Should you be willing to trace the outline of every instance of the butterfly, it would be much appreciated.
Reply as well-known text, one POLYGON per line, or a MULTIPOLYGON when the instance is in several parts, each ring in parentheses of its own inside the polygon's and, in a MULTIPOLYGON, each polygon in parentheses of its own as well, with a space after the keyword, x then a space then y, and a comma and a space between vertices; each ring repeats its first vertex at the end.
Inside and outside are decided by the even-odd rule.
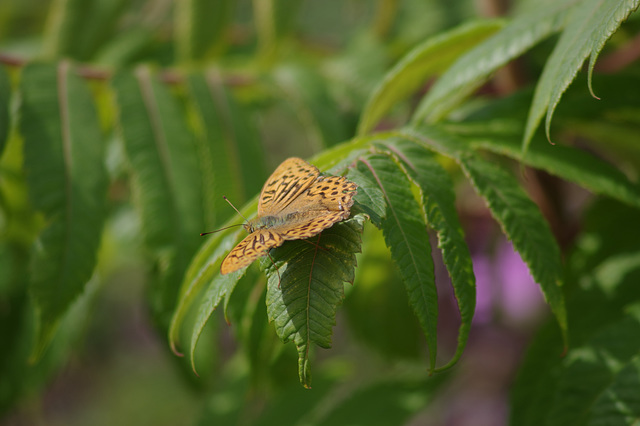
POLYGON ((289 158, 279 165, 265 183, 260 194, 256 219, 243 225, 249 234, 231 250, 221 264, 221 274, 225 275, 245 267, 258 258, 264 256, 271 249, 282 245, 284 241, 302 239, 314 236, 336 223, 349 218, 350 209, 354 202, 353 198, 357 191, 357 185, 341 176, 322 176, 316 167, 299 158, 289 158))

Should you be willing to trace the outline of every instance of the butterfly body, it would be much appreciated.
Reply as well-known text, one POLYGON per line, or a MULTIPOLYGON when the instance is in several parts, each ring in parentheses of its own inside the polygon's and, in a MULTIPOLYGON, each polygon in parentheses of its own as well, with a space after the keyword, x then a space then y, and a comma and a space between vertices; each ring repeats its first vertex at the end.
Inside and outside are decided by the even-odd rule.
POLYGON ((221 273, 226 274, 241 269, 267 253, 272 248, 280 246, 284 241, 307 238, 318 234, 335 223, 348 218, 357 188, 356 184, 340 176, 322 176, 316 167, 298 158, 289 158, 278 167, 266 182, 260 195, 257 218, 243 226, 249 233, 225 258, 221 266, 221 273))

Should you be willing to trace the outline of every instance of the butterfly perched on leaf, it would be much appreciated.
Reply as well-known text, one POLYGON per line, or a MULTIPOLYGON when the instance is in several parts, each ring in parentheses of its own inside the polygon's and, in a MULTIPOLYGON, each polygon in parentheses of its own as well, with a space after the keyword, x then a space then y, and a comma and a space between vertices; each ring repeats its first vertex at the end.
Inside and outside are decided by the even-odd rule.
POLYGON ((257 215, 255 219, 243 225, 249 234, 231 250, 221 264, 221 274, 228 274, 247 266, 258 258, 264 256, 271 249, 282 245, 284 241, 308 238, 316 235, 336 223, 349 218, 350 209, 354 202, 353 198, 357 191, 357 185, 341 176, 322 176, 316 167, 299 158, 289 158, 279 165, 264 185, 259 198, 257 215))

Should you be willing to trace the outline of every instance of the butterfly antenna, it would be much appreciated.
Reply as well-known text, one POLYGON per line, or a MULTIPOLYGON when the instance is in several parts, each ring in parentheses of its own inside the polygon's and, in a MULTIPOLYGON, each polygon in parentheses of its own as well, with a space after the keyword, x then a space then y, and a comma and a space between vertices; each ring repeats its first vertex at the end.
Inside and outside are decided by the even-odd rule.
POLYGON ((212 231, 201 233, 200 232, 200 236, 202 236, 219 232, 224 230, 229 229, 236 226, 240 226, 243 224, 235 224, 233 225, 219 229, 212 231))
POLYGON ((245 222, 249 222, 249 220, 233 205, 226 196, 223 196, 224 199, 245 221, 245 222))

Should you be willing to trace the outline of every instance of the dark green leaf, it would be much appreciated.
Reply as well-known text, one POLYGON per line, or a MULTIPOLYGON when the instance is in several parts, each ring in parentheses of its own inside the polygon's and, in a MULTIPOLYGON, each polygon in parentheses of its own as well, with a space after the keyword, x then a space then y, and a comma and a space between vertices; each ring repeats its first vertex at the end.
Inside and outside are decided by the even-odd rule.
POLYGON ((232 15, 234 3, 229 0, 210 1, 206 0, 184 0, 175 4, 176 49, 180 62, 195 62, 204 60, 222 52, 227 44, 226 36, 232 15))
MULTIPOLYGON (((592 410, 602 410, 615 395, 624 379, 620 375, 625 368, 633 371, 640 349, 640 306, 634 305, 628 317, 603 329, 594 335, 592 340, 585 347, 573 349, 566 357, 556 390, 556 395, 562 395, 562 398, 556 398, 548 413, 547 424, 551 425, 594 424, 616 424, 607 422, 607 419, 623 416, 637 419, 639 414, 637 401, 628 406, 629 396, 623 396, 613 413, 592 410)), ((638 381, 638 371, 634 376, 627 377, 633 381, 638 381)))
POLYGON ((9 78, 4 67, 0 67, 0 157, 2 156, 9 133, 10 122, 9 113, 11 94, 11 90, 9 78))
POLYGON ((298 119, 304 129, 304 135, 310 139, 306 142, 318 151, 324 147, 331 146, 346 139, 348 135, 341 117, 339 107, 329 95, 325 81, 321 77, 315 69, 298 65, 285 65, 273 71, 273 82, 280 92, 278 97, 284 99, 293 113, 298 119))
POLYGON ((156 35, 151 28, 144 26, 139 26, 123 33, 118 33, 112 36, 105 45, 95 56, 95 62, 118 69, 128 65, 134 64, 147 54, 152 48, 156 40, 156 35))
POLYGON ((68 63, 57 66, 33 64, 24 68, 21 83, 22 101, 20 115, 20 129, 24 139, 24 165, 32 206, 44 215, 47 225, 34 246, 31 266, 30 287, 38 318, 39 330, 33 354, 37 356, 46 346, 52 337, 61 319, 84 290, 94 268, 104 220, 107 180, 104 164, 102 135, 92 97, 84 82, 74 74, 68 63))
POLYGON ((401 282, 402 278, 391 257, 390 251, 386 247, 382 231, 374 227, 366 227, 363 237, 363 255, 358 257, 358 267, 356 271, 356 279, 345 300, 344 309, 347 315, 349 335, 353 334, 357 339, 383 355, 387 360, 418 360, 423 354, 423 334, 420 324, 411 309, 407 309, 409 302, 407 292, 403 286, 393 284, 401 282))
POLYGON ((625 393, 624 389, 638 380, 637 363, 640 347, 637 336, 640 332, 640 292, 637 285, 640 274, 640 257, 636 251, 640 231, 627 225, 638 216, 638 210, 609 199, 599 199, 591 206, 584 220, 584 229, 567 261, 567 287, 574 289, 567 301, 571 346, 567 355, 562 358, 562 341, 555 324, 546 324, 537 335, 526 356, 515 384, 512 399, 511 423, 520 426, 558 424, 629 424, 623 418, 638 418, 637 401, 630 400, 637 392, 625 393))
POLYGON ((190 351, 193 357, 196 344, 204 325, 222 299, 235 285, 238 279, 243 275, 244 271, 240 271, 224 276, 219 275, 221 263, 225 256, 238 241, 242 231, 236 230, 235 232, 223 231, 210 236, 192 260, 182 282, 178 299, 169 329, 169 341, 175 353, 179 345, 181 331, 187 316, 192 309, 197 309, 197 314, 195 320, 195 325, 191 334, 190 351), (200 296, 197 308, 193 306, 197 296, 200 296))
POLYGON ((512 175, 496 165, 482 159, 476 154, 468 154, 459 159, 461 167, 473 184, 476 190, 486 201, 494 217, 528 266, 535 280, 541 287, 547 301, 556 317, 564 336, 567 343, 567 319, 562 289, 562 267, 559 248, 546 222, 535 204, 530 200, 512 175))
POLYGON ((556 323, 547 322, 538 332, 529 348, 520 368, 516 381, 512 389, 510 405, 511 407, 510 424, 514 426, 537 426, 546 425, 545 421, 549 408, 552 404, 555 396, 551 390, 555 389, 561 370, 563 347, 562 337, 556 323))
POLYGON ((196 141, 198 147, 200 166, 202 171, 205 217, 207 231, 220 224, 222 220, 235 214, 232 208, 223 200, 223 195, 237 204, 244 203, 248 197, 252 195, 246 187, 245 178, 250 180, 251 191, 255 186, 256 174, 260 178, 261 170, 259 156, 261 150, 253 150, 243 141, 238 139, 238 134, 234 126, 235 121, 239 126, 241 118, 233 115, 233 100, 220 81, 220 76, 211 72, 205 76, 200 74, 191 74, 187 81, 190 98, 194 110, 196 141), (246 151, 246 155, 240 154, 246 151))
POLYGON ((311 381, 310 352, 312 344, 325 348, 331 347, 332 330, 335 323, 336 311, 344 296, 344 282, 353 282, 356 262, 355 253, 360 252, 360 240, 365 218, 361 214, 346 221, 335 224, 317 236, 303 241, 291 241, 272 251, 271 259, 267 257, 261 262, 269 277, 266 303, 269 319, 274 322, 276 333, 284 342, 293 341, 297 347, 300 382, 306 387, 310 387, 311 381))
POLYGON ((636 354, 636 356, 625 363, 623 368, 614 373, 610 384, 603 393, 602 391, 594 403, 588 425, 623 424, 632 424, 637 422, 640 418, 640 403, 637 397, 638 389, 640 389, 640 354, 636 354))
POLYGON ((435 394, 445 381, 446 375, 429 376, 424 373, 414 371, 412 372, 398 372, 392 377, 385 378, 376 382, 366 384, 354 390, 326 413, 317 425, 356 425, 360 426, 371 425, 400 425, 409 423, 411 416, 431 402, 435 394))
POLYGON ((408 178, 389 156, 376 154, 360 158, 357 165, 358 170, 367 176, 370 181, 375 182, 382 192, 386 202, 386 215, 381 224, 385 240, 400 271, 408 294, 411 307, 418 318, 425 334, 430 352, 430 366, 434 369, 437 352, 437 328, 438 310, 433 261, 431 257, 431 249, 423 211, 415 199, 408 178))
POLYGON ((161 269, 160 283, 152 289, 153 308, 161 324, 166 325, 176 302, 179 280, 200 240, 199 234, 204 228, 202 183, 197 148, 192 136, 188 131, 184 113, 165 87, 154 78, 146 68, 140 68, 134 73, 121 72, 113 78, 112 84, 116 97, 120 128, 126 154, 131 166, 132 186, 135 201, 142 224, 142 230, 146 245, 158 257, 161 269))
POLYGON ((386 206, 384 196, 382 192, 375 182, 371 180, 369 176, 363 173, 356 168, 349 168, 347 177, 358 185, 358 192, 354 198, 355 203, 351 210, 360 210, 369 216, 369 218, 376 227, 381 228, 383 220, 386 214, 386 206))
POLYGON ((282 38, 288 34, 291 30, 301 3, 300 1, 270 0, 266 0, 253 3, 254 10, 253 11, 260 54, 265 61, 270 61, 275 58, 282 38))
POLYGON ((442 253, 444 262, 448 270, 458 303, 461 319, 459 331, 457 350, 453 358, 444 368, 454 365, 461 356, 466 345, 475 309, 476 296, 475 287, 475 280, 470 253, 465 241, 463 230, 456 211, 454 185, 448 174, 435 158, 431 152, 412 142, 403 140, 392 143, 389 147, 398 157, 402 162, 409 177, 420 187, 428 224, 437 232, 438 246, 442 253))
POLYGON ((86 18, 90 11, 92 2, 84 0, 56 0, 51 3, 50 17, 44 37, 45 42, 43 46, 43 56, 49 59, 53 59, 65 56, 77 57, 81 49, 82 37, 78 37, 82 32, 87 21, 86 18))
POLYGON ((83 2, 89 4, 89 10, 85 10, 81 16, 82 26, 78 33, 75 34, 74 46, 77 42, 77 52, 73 57, 85 60, 94 58, 104 44, 112 39, 119 30, 118 25, 129 4, 129 0, 94 0, 83 2), (76 37, 80 32, 83 37, 76 37))
POLYGON ((197 120, 196 126, 203 154, 208 156, 203 162, 203 167, 210 168, 211 178, 205 171, 205 179, 212 179, 215 186, 206 190, 214 190, 205 194, 209 199, 221 200, 223 195, 239 197, 231 201, 238 204, 247 202, 260 191, 267 176, 265 167, 264 152, 254 121, 254 115, 240 104, 226 86, 221 74, 214 69, 201 76, 192 74, 188 79, 189 93, 192 98, 197 120))
MULTIPOLYGON (((190 340, 189 355, 193 371, 196 372, 195 358, 195 354, 198 341, 211 315, 225 295, 232 292, 242 272, 235 272, 227 275, 217 275, 213 278, 200 301, 191 333, 190 340)), ((174 314, 169 333, 180 331, 174 328, 181 325, 175 321, 178 316, 174 314)), ((175 341, 170 334, 170 341, 176 353, 175 341)), ((216 270, 219 271, 219 264, 216 264, 216 270)))

